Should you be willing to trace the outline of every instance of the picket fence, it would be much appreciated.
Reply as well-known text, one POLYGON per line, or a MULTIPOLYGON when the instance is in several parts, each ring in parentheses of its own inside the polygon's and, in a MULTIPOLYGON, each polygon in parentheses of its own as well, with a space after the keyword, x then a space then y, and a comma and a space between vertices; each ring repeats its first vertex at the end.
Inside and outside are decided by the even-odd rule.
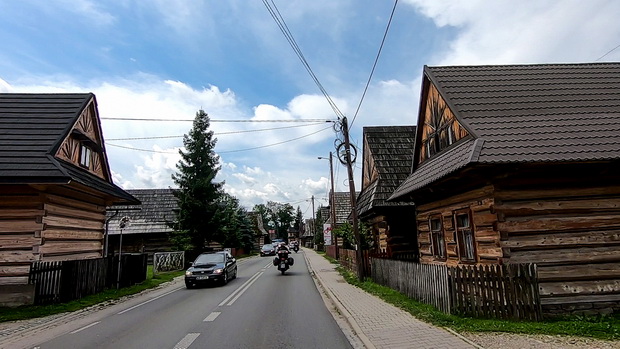
POLYGON ((535 264, 482 265, 450 267, 443 265, 429 265, 412 262, 377 258, 371 258, 371 277, 374 282, 391 288, 421 302, 433 305, 445 313, 476 317, 539 321, 542 317, 541 306, 535 264))
MULTIPOLYGON (((53 261, 36 261, 31 264, 29 276, 29 284, 35 285, 34 303, 40 305, 66 302, 82 298, 82 297, 100 292, 107 288, 115 286, 118 278, 118 256, 102 258, 81 260, 53 261)), ((147 254, 123 254, 121 261, 120 287, 126 287, 146 280, 147 260, 147 254)))

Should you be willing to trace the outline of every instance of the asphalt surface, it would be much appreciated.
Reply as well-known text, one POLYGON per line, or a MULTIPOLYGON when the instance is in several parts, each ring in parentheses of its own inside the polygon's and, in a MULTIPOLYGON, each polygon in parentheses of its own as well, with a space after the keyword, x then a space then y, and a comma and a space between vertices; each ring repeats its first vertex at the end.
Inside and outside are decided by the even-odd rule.
POLYGON ((33 333, 11 343, 12 348, 153 348, 351 348, 350 344, 324 303, 308 270, 305 259, 302 252, 293 255, 296 264, 283 276, 271 263, 273 257, 255 257, 239 261, 239 277, 225 286, 206 287, 188 290, 179 281, 172 287, 144 295, 99 311, 95 311, 77 318, 71 316, 57 319, 55 324, 49 328, 40 325, 33 333))

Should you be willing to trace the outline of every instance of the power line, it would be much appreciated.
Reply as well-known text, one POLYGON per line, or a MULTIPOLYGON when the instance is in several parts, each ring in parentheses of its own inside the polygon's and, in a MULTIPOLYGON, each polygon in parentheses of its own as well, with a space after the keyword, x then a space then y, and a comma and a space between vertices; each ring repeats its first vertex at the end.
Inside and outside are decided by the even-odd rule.
MULTIPOLYGON (((298 137, 284 141, 262 146, 236 150, 215 152, 221 154, 226 153, 239 152, 253 150, 274 146, 290 142, 304 138, 315 134, 331 128, 331 126, 299 137, 298 137)), ((106 142, 106 145, 131 150, 147 152, 154 153, 171 154, 175 154, 175 151, 160 151, 140 148, 130 147, 106 142)))
POLYGON ((602 56, 595 60, 595 61, 599 61, 600 60, 617 49, 620 48, 620 45, 619 45, 615 47, 611 50, 606 53, 602 56))
MULTIPOLYGON (((316 119, 296 119, 274 120, 231 120, 215 119, 211 119, 210 122, 220 122, 224 123, 228 122, 233 123, 258 123, 275 122, 290 123, 301 122, 316 123, 318 122, 323 123, 334 122, 334 120, 316 119)), ((195 120, 183 119, 165 119, 143 118, 113 118, 101 117, 100 119, 104 120, 123 121, 151 121, 174 122, 192 122, 195 120)))
POLYGON ((327 92, 314 73, 289 29, 285 21, 273 0, 271 0, 271 5, 268 0, 263 0, 263 3, 294 51, 298 57, 302 64, 326 99, 334 112, 339 119, 345 116, 339 109, 327 92))
POLYGON ((330 127, 324 128, 315 132, 302 136, 284 141, 268 145, 256 147, 237 150, 229 151, 225 151, 217 152, 218 154, 227 153, 238 152, 252 150, 264 148, 282 144, 308 137, 315 134, 331 128, 331 125, 330 127))
POLYGON ((360 109, 362 103, 364 99, 370 83, 373 75, 385 42, 395 11, 396 7, 398 3, 398 0, 395 1, 388 23, 386 28, 376 57, 367 82, 361 98, 358 105, 354 115, 349 125, 350 128, 353 124, 357 116, 360 109))
MULTIPOLYGON (((284 129, 296 128, 301 127, 314 126, 323 124, 322 121, 321 123, 317 123, 305 125, 300 125, 280 127, 263 129, 249 130, 235 131, 215 133, 213 134, 217 136, 233 134, 247 133, 256 132, 277 130, 284 129)), ((185 135, 178 135, 174 136, 163 136, 141 137, 117 138, 110 138, 106 140, 110 141, 116 141, 139 140, 164 139, 182 138, 185 135)))

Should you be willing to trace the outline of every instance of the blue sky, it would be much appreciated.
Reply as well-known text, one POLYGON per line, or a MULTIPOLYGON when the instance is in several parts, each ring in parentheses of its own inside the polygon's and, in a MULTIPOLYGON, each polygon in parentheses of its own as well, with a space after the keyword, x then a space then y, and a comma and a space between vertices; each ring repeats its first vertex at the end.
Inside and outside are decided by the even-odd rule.
MULTIPOLYGON (((282 35, 262 1, 234 0, 126 0, 102 1, 88 0, 18 1, 0 0, 0 92, 94 92, 97 98, 109 160, 115 183, 125 188, 163 188, 174 185, 169 176, 174 173, 183 136, 189 129, 196 110, 203 109, 216 120, 262 120, 335 119, 334 113, 282 35), (148 118, 180 121, 114 121, 106 118, 148 118)), ((369 90, 351 130, 353 142, 361 146, 362 126, 415 124, 423 65, 462 65, 580 62, 620 61, 620 48, 600 58, 620 44, 620 2, 610 0, 570 1, 496 1, 400 0, 369 90)), ((294 123, 212 123, 222 164, 218 179, 226 181, 226 190, 248 207, 271 200, 292 203, 311 217, 309 197, 317 197, 315 205, 326 204, 329 170, 327 161, 316 159, 332 152, 335 134, 325 123, 314 125, 294 123)), ((274 1, 313 71, 344 114, 353 117, 386 27, 394 2, 386 0, 279 0, 274 1)), ((346 170, 336 165, 337 191, 346 191, 346 170)), ((361 161, 356 168, 356 189, 360 190, 361 161)))

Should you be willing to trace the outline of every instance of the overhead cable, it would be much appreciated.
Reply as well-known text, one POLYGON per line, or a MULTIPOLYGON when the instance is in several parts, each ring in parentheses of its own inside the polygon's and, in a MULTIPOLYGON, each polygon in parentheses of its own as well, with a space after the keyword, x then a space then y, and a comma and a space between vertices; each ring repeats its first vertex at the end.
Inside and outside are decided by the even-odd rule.
MULTIPOLYGON (((331 126, 314 132, 298 137, 280 142, 275 143, 257 147, 236 150, 224 151, 216 151, 217 155, 218 154, 247 151, 252 150, 270 147, 290 142, 304 138, 315 134, 331 128, 331 126)), ((131 150, 146 152, 154 153, 173 154, 178 153, 175 151, 160 151, 140 148, 130 147, 106 142, 105 144, 111 146, 131 150)))
MULTIPOLYGON (((247 133, 267 131, 295 128, 301 127, 314 126, 323 124, 322 121, 321 123, 317 123, 305 125, 300 125, 279 127, 262 129, 248 130, 235 131, 214 133, 215 136, 228 135, 232 134, 247 133)), ((116 141, 139 140, 162 139, 166 139, 181 138, 185 135, 176 135, 174 136, 163 136, 141 137, 117 138, 108 138, 107 141, 116 141)))
POLYGON ((263 3, 296 54, 304 67, 310 75, 312 79, 323 94, 332 109, 338 118, 342 118, 344 116, 318 79, 313 71, 295 40, 286 23, 273 0, 271 0, 271 5, 268 0, 263 0, 263 3))
POLYGON ((395 2, 385 31, 376 57, 367 82, 360 100, 354 115, 349 125, 350 128, 353 124, 357 116, 367 91, 373 75, 385 42, 395 11, 396 7, 398 3, 398 0, 395 0, 395 2))
MULTIPOLYGON (((246 119, 234 120, 214 119, 210 119, 209 122, 234 123, 264 123, 273 122, 292 123, 303 122, 314 123, 318 122, 323 123, 334 122, 334 120, 316 119, 267 119, 263 120, 259 119, 246 119)), ((178 122, 193 122, 195 119, 166 119, 144 118, 112 118, 102 117, 99 119, 105 120, 128 121, 155 121, 178 122)))

